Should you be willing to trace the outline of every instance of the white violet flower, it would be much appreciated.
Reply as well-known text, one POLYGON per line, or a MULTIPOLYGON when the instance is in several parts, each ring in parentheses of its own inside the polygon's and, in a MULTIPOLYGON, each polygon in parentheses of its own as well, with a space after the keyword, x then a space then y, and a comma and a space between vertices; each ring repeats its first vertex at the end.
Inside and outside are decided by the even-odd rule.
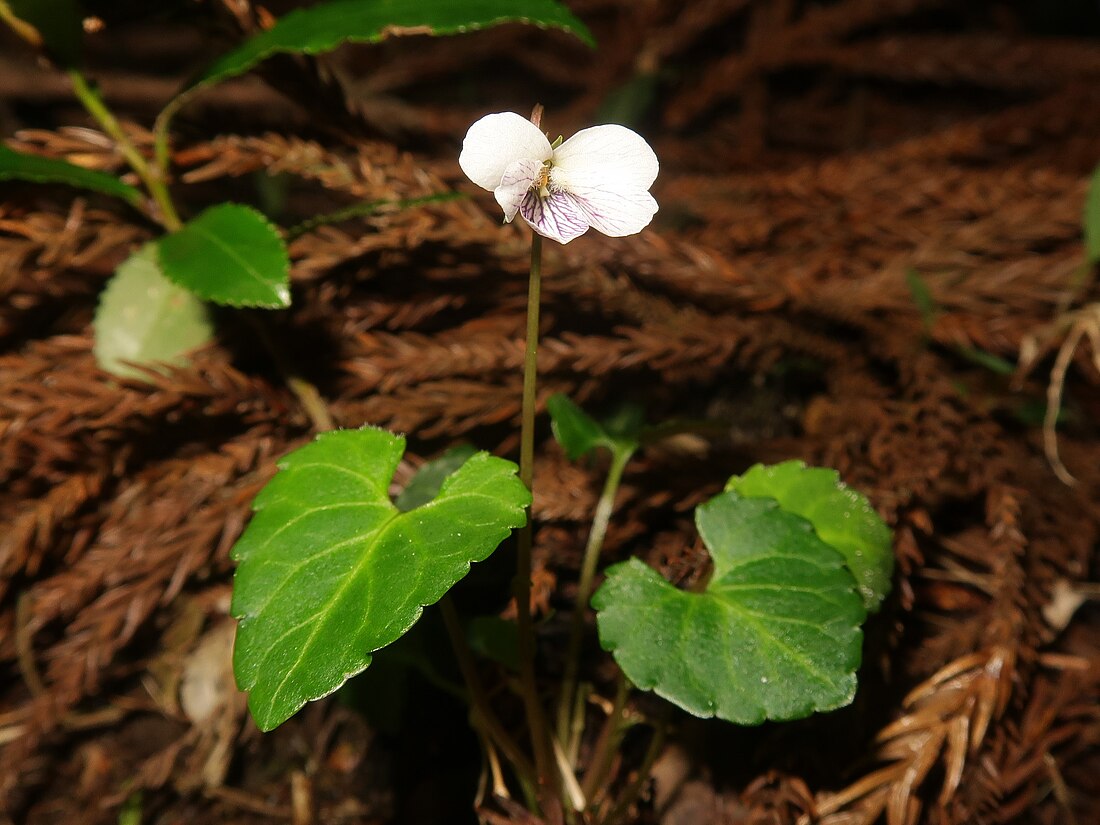
POLYGON ((659 206, 648 191, 658 173, 659 163, 652 149, 641 136, 621 125, 604 125, 587 128, 556 146, 530 121, 517 114, 508 112, 487 115, 473 124, 464 139, 459 165, 471 181, 493 193, 509 223, 518 211, 538 234, 564 244, 584 233, 590 227, 613 237, 635 234, 648 225, 659 206))

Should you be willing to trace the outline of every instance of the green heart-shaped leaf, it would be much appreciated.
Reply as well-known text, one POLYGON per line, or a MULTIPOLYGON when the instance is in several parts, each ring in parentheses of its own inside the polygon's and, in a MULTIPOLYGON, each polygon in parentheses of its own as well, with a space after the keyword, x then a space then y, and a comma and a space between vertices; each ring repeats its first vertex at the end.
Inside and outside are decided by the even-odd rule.
POLYGON ((787 461, 774 466, 755 465, 742 476, 731 478, 725 487, 749 498, 765 497, 777 500, 782 508, 803 517, 812 523, 818 536, 842 555, 855 578, 867 609, 874 613, 890 590, 894 559, 890 530, 875 511, 866 497, 841 482, 837 471, 826 468, 810 468, 799 461, 787 461))
POLYGON ((226 203, 208 209, 176 231, 158 240, 160 264, 166 276, 195 295, 218 304, 276 309, 290 306, 289 257, 286 246, 277 229, 259 212, 249 207, 226 203))
POLYGON ((140 191, 109 174, 80 167, 65 161, 29 154, 17 152, 0 143, 0 180, 23 180, 40 183, 58 183, 85 189, 120 198, 133 205, 140 204, 143 197, 140 191))
POLYGON ((517 477, 514 463, 479 452, 445 480, 436 498, 404 514, 390 501, 387 491, 404 449, 404 439, 377 428, 327 433, 281 460, 280 471, 255 499, 256 515, 231 553, 238 562, 231 613, 240 620, 233 663, 239 686, 249 693, 249 706, 260 729, 269 730, 286 720, 306 702, 327 695, 371 663, 371 652, 390 644, 412 627, 426 605, 433 604, 469 571, 470 562, 485 560, 512 529, 524 524, 531 495, 517 477))
POLYGON ((116 375, 150 380, 147 374, 125 363, 130 362, 154 365, 161 362, 177 365, 187 363, 183 354, 202 345, 213 337, 214 329, 207 306, 196 297, 167 280, 161 273, 157 260, 155 244, 148 244, 120 265, 100 297, 94 321, 95 336, 94 353, 101 368, 116 375))
POLYGON ((679 591, 637 558, 608 568, 606 581, 593 598, 601 645, 612 653, 627 677, 637 686, 655 692, 696 716, 714 716, 741 724, 796 718, 849 704, 855 692, 865 610, 841 555, 819 539, 809 523, 767 499, 747 499, 729 491, 696 508, 697 526, 714 560, 714 575, 704 593, 679 591))

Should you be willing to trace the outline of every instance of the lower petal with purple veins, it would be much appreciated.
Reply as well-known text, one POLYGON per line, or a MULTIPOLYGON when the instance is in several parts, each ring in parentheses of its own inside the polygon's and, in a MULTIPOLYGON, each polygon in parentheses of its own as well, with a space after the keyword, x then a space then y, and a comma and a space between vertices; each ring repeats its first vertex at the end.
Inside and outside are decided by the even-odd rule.
POLYGON ((494 196, 505 213, 505 222, 510 222, 514 217, 524 199, 540 175, 543 168, 543 162, 535 159, 523 159, 512 162, 506 169, 501 181, 494 191, 494 196))
POLYGON ((649 224, 658 208, 656 201, 647 191, 634 187, 603 185, 575 186, 572 192, 578 207, 592 228, 609 236, 620 237, 638 233, 649 224))
POLYGON ((573 196, 567 192, 552 192, 547 198, 540 198, 536 192, 532 191, 527 193, 520 206, 520 213, 538 234, 564 244, 581 235, 589 228, 589 222, 573 196))

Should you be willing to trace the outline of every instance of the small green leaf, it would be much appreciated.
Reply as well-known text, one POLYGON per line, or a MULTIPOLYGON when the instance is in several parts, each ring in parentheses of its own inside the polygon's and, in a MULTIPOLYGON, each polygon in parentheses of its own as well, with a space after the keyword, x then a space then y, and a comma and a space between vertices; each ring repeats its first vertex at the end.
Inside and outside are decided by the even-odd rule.
POLYGON ((905 275, 907 285, 920 314, 925 328, 930 329, 934 323, 939 311, 934 298, 926 282, 915 269, 909 269, 905 275))
POLYGON ((1087 262, 1093 265, 1100 263, 1100 165, 1093 173, 1088 190, 1085 203, 1083 224, 1087 262))
POLYGON ((610 439, 599 424, 563 394, 557 393, 547 400, 547 409, 551 417, 553 435, 562 446, 571 460, 575 460, 601 446, 611 449, 610 439))
POLYGON ((470 620, 466 628, 467 640, 472 651, 513 671, 519 671, 519 646, 518 625, 513 621, 509 621, 496 616, 479 616, 470 620))
POLYGON ((975 347, 958 345, 955 349, 958 354, 966 360, 997 375, 1010 376, 1016 373, 1018 368, 1016 364, 1000 356, 975 347))
POLYGON ((810 524, 769 499, 748 499, 727 491, 696 509, 697 527, 714 560, 714 575, 703 594, 679 591, 637 558, 612 566, 592 602, 597 611, 600 642, 636 686, 654 691, 697 717, 715 716, 741 725, 796 718, 848 704, 854 695, 865 610, 841 556, 818 538, 810 524))
POLYGON ((867 609, 874 612, 890 589, 894 560, 890 530, 874 510, 865 496, 841 483, 837 471, 825 468, 809 468, 799 461, 789 461, 773 466, 755 465, 742 476, 731 478, 725 487, 747 498, 767 497, 776 500, 782 508, 798 515, 812 523, 818 536, 842 555, 855 578, 867 609))
POLYGON ((524 524, 531 495, 517 477, 514 463, 479 452, 445 480, 437 497, 422 506, 402 514, 386 494, 404 449, 404 439, 379 429, 330 432, 282 459, 281 470, 255 499, 256 515, 231 553, 238 562, 231 613, 239 620, 233 666, 241 689, 249 692, 249 706, 260 729, 270 730, 290 717, 306 702, 325 696, 371 664, 371 653, 397 640, 416 623, 424 606, 433 604, 469 571, 470 563, 486 559, 511 530, 524 524))
POLYGON ((638 446, 637 436, 642 424, 639 409, 632 407, 626 407, 604 425, 592 418, 563 394, 557 393, 547 400, 547 408, 550 415, 554 437, 562 446, 571 460, 575 460, 600 447, 605 447, 614 454, 634 452, 638 446))
POLYGON ((94 322, 95 336, 94 353, 101 368, 116 375, 147 380, 150 376, 124 362, 154 365, 161 362, 177 365, 186 363, 185 353, 204 344, 213 338, 214 329, 207 307, 197 298, 164 278, 157 263, 155 244, 148 244, 122 263, 101 295, 94 322))
POLYGON ((522 22, 544 27, 556 27, 573 34, 589 45, 595 45, 590 32, 565 6, 554 0, 373 0, 339 0, 293 11, 278 21, 275 25, 219 58, 192 83, 188 91, 241 74, 276 53, 318 54, 330 51, 345 42, 374 43, 391 36, 410 34, 450 35, 510 22, 522 22))
POLYGON ((141 204, 143 197, 141 191, 108 174, 94 170, 85 169, 65 161, 17 152, 0 143, 0 180, 22 180, 40 183, 58 183, 90 190, 120 198, 135 206, 141 204))
POLYGON ((394 500, 395 505, 401 512, 406 512, 429 502, 437 495, 445 479, 458 469, 478 451, 471 445, 459 445, 448 450, 438 458, 427 462, 419 468, 404 490, 394 500))
POLYGON ((195 295, 218 304, 270 308, 284 308, 290 305, 289 276, 289 257, 286 246, 278 231, 263 215, 252 208, 236 204, 222 204, 208 209, 175 232, 158 240, 160 264, 166 276, 195 295))
POLYGON ((0 0, 0 18, 6 19, 20 35, 26 37, 25 31, 12 17, 31 27, 49 55, 61 65, 67 67, 80 64, 83 35, 83 13, 77 0, 0 0))

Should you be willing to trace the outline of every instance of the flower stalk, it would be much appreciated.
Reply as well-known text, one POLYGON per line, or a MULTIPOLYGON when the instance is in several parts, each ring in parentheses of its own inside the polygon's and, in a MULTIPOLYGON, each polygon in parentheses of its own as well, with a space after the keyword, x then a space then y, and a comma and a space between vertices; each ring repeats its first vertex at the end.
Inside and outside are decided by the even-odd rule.
MULTIPOLYGON (((535 761, 540 803, 544 813, 549 813, 548 806, 556 806, 558 781, 549 731, 539 696, 535 671, 535 640, 530 601, 531 593, 533 529, 531 508, 529 505, 526 524, 518 533, 516 574, 513 585, 517 614, 520 679, 520 685, 535 761)), ((532 238, 532 245, 528 296, 523 388, 522 392, 519 478, 529 489, 533 489, 534 459, 534 432, 537 401, 537 363, 541 286, 542 238, 535 233, 532 238)))

